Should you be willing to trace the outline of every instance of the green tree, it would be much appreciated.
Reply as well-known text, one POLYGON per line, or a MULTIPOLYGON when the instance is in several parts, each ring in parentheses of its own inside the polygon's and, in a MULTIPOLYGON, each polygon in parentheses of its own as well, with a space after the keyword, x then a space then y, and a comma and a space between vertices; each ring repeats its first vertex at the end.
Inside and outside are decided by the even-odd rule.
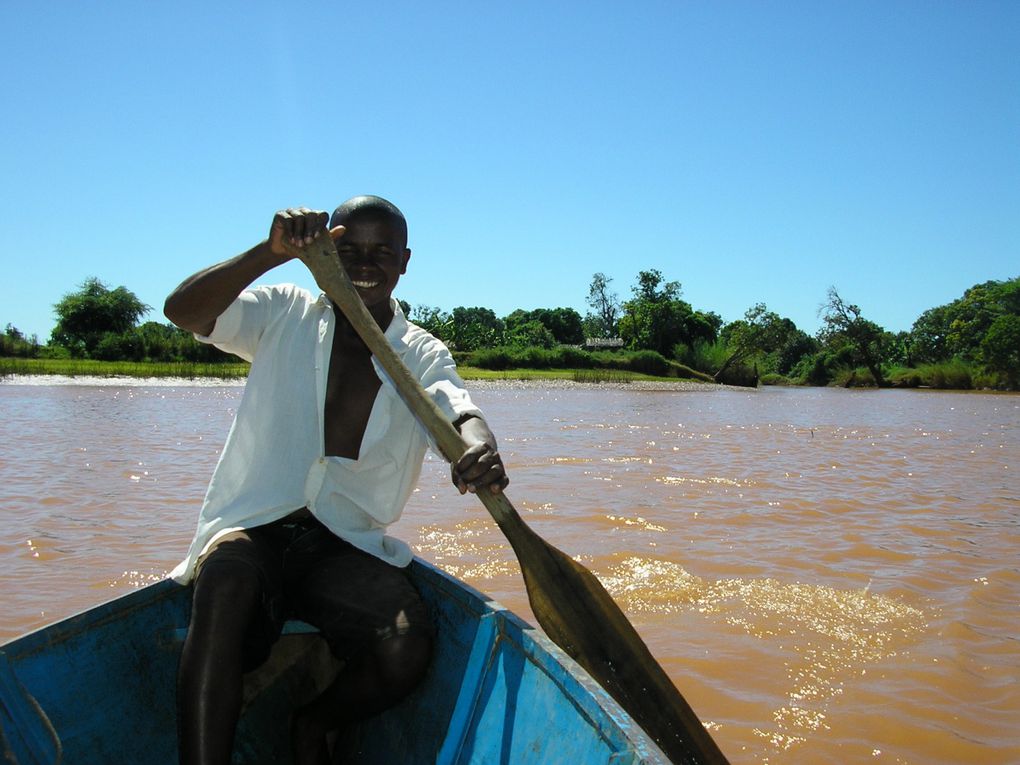
POLYGON ((0 356, 21 357, 35 357, 39 355, 40 347, 36 336, 27 337, 16 327, 9 322, 0 338, 0 356))
POLYGON ((681 289, 679 282, 664 282, 661 272, 653 270, 639 272, 637 283, 632 289, 634 297, 623 304, 623 314, 619 321, 619 333, 629 348, 637 350, 653 350, 667 357, 675 356, 674 349, 679 344, 691 346, 698 342, 715 342, 720 320, 716 314, 695 311, 690 304, 680 299, 681 289))
POLYGON ((491 309, 479 307, 455 307, 450 318, 450 337, 445 339, 458 351, 469 351, 497 346, 503 344, 504 325, 491 309))
POLYGON ((948 336, 953 312, 950 306, 942 306, 926 310, 914 323, 910 332, 911 360, 915 363, 936 363, 948 360, 951 356, 948 345, 948 336))
POLYGON ((1020 385, 1020 314, 1005 314, 996 318, 982 340, 980 348, 984 363, 989 369, 1002 375, 1010 388, 1015 389, 1020 385))
POLYGON ((593 275, 586 301, 593 311, 585 317, 585 324, 590 336, 607 338, 616 336, 618 318, 620 311, 619 297, 608 289, 612 279, 600 272, 593 275))
POLYGON ((790 319, 783 319, 785 333, 780 345, 775 352, 775 366, 774 371, 785 376, 789 376, 793 369, 803 358, 808 357, 817 352, 820 346, 817 340, 799 328, 790 319))
POLYGON ((516 322, 512 326, 508 324, 504 336, 504 342, 507 346, 519 348, 538 347, 550 349, 557 344, 557 340, 550 330, 541 322, 536 320, 530 320, 522 322, 516 322))
POLYGON ((504 318, 505 329, 508 334, 515 332, 516 327, 533 322, 538 322, 549 332, 553 339, 553 344, 561 344, 574 345, 581 344, 584 340, 583 320, 578 312, 571 308, 557 308, 551 309, 541 308, 528 311, 519 308, 504 318))
POLYGON ((863 318, 860 308, 843 300, 834 286, 830 287, 827 294, 827 301, 820 311, 824 324, 819 333, 819 339, 831 350, 844 346, 853 352, 854 363, 865 366, 871 373, 877 385, 881 387, 886 384, 881 368, 885 332, 876 324, 863 318))
MULTIPOLYGON (((134 328, 141 317, 151 309, 140 301, 135 294, 122 286, 111 290, 95 277, 89 277, 77 291, 66 294, 54 307, 58 321, 52 333, 51 342, 68 349, 73 357, 91 357, 106 335, 123 336, 134 328)), ((104 345, 104 356, 117 343, 109 338, 104 345)))
POLYGON ((412 322, 419 326, 443 341, 452 342, 453 332, 452 318, 449 314, 436 307, 422 305, 416 307, 408 314, 412 322))
POLYGON ((957 359, 973 363, 983 360, 982 342, 996 321, 1002 316, 1020 316, 1020 277, 1005 281, 989 281, 969 287, 960 298, 950 303, 927 310, 914 322, 910 334, 910 359, 915 363, 938 363, 957 359))
POLYGON ((778 350, 785 337, 787 328, 780 316, 768 310, 764 303, 758 303, 746 311, 743 320, 735 321, 723 328, 721 335, 727 342, 729 355, 714 377, 717 381, 723 378, 727 371, 733 364, 747 360, 756 355, 762 355, 778 350))

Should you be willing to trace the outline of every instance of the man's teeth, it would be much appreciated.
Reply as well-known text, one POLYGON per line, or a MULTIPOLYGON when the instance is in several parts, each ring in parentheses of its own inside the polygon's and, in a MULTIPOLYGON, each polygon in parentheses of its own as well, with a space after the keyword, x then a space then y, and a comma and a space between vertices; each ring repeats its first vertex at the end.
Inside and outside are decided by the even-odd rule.
POLYGON ((376 281, 351 280, 356 287, 363 288, 372 288, 378 285, 380 283, 376 281))

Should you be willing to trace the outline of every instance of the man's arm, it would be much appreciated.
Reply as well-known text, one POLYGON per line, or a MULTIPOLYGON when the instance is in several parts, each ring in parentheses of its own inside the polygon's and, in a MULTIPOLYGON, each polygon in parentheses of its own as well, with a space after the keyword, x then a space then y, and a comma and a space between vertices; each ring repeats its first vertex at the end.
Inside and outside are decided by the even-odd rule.
POLYGON ((502 460, 497 450, 496 439, 484 419, 474 415, 466 415, 454 423, 468 447, 460 459, 451 466, 452 480, 462 495, 466 492, 476 493, 479 488, 487 487, 493 493, 501 493, 509 483, 502 460))
POLYGON ((310 210, 306 208, 295 208, 275 213, 269 237, 244 253, 200 271, 186 279, 167 297, 164 307, 165 317, 181 328, 204 336, 211 334, 217 319, 246 287, 268 271, 290 260, 293 256, 284 247, 285 242, 300 247, 309 244, 326 230, 328 218, 325 212, 310 210))

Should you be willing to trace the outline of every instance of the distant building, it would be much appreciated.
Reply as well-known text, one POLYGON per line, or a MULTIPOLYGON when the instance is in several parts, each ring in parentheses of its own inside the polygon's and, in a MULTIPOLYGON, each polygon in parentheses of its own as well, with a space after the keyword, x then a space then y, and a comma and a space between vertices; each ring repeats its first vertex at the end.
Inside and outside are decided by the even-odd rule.
POLYGON ((624 343, 623 339, 618 337, 612 338, 586 338, 583 348, 590 350, 623 348, 624 343))

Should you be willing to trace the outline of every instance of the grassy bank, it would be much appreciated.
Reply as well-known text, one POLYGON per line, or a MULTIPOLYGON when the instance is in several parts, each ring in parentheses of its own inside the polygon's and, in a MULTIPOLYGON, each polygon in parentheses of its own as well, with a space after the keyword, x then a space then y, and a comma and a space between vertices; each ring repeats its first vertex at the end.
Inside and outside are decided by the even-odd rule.
POLYGON ((484 369, 467 365, 458 365, 458 372, 463 379, 470 381, 565 381, 597 384, 601 383, 624 384, 632 382, 678 382, 678 378, 657 376, 623 370, 561 369, 552 368, 540 369, 521 368, 497 370, 484 369))
MULTIPOLYGON (((246 362, 212 364, 149 362, 114 362, 93 360, 0 358, 0 377, 21 375, 83 377, 186 378, 240 379, 247 375, 249 366, 246 362)), ((665 380, 676 381, 676 377, 663 377, 624 370, 602 369, 512 369, 490 370, 461 364, 458 369, 463 379, 480 381, 535 380, 569 381, 587 383, 622 383, 665 380)))
POLYGON ((236 379, 246 377, 250 365, 244 362, 228 363, 156 362, 107 361, 76 359, 38 359, 0 358, 0 377, 15 375, 49 375, 75 377, 202 378, 236 379))

